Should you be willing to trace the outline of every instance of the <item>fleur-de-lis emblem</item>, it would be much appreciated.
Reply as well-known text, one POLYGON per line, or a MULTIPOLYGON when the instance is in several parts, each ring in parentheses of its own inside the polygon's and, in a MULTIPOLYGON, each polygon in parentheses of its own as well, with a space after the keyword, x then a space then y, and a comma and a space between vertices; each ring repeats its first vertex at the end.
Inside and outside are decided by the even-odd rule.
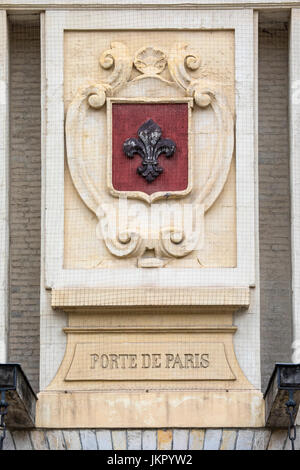
POLYGON ((173 155, 176 149, 176 144, 170 139, 165 139, 161 138, 162 132, 161 128, 151 118, 138 129, 138 139, 134 138, 130 138, 125 141, 123 145, 124 154, 129 158, 133 158, 135 154, 139 154, 142 159, 142 166, 137 167, 137 173, 144 177, 149 184, 153 181, 163 172, 163 168, 158 165, 158 157, 162 154, 169 158, 173 155))

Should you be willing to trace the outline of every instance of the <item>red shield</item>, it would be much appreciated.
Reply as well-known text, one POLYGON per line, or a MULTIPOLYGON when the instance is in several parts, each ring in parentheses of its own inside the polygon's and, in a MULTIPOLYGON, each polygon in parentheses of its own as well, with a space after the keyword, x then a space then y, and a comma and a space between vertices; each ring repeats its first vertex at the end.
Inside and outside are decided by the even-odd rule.
POLYGON ((111 183, 114 193, 126 192, 129 198, 133 192, 139 192, 149 196, 155 193, 165 193, 169 195, 179 195, 187 192, 189 185, 189 101, 166 103, 111 102, 111 127, 112 131, 111 154, 111 183), (124 144, 128 139, 139 140, 138 132, 141 126, 151 119, 160 128, 161 138, 170 140, 174 143, 176 148, 170 157, 167 152, 162 152, 157 159, 161 173, 151 181, 147 181, 139 169, 143 162, 141 155, 133 151, 130 159, 124 150, 124 144))

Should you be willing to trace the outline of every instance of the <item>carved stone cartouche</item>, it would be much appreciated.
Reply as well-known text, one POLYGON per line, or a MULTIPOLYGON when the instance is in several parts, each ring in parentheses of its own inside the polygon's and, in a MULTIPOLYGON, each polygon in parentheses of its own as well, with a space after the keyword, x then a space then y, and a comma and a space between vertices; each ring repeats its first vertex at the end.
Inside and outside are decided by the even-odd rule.
MULTIPOLYGON (((80 88, 69 106, 66 119, 66 140, 68 164, 74 184, 83 201, 96 215, 99 221, 96 232, 99 239, 103 239, 108 250, 111 254, 120 258, 133 257, 141 258, 146 249, 153 249, 152 238, 143 238, 139 230, 134 230, 130 227, 122 226, 122 232, 112 236, 109 230, 111 213, 104 203, 105 197, 104 191, 95 183, 87 166, 87 148, 84 144, 84 125, 89 108, 97 110, 104 106, 107 97, 113 97, 117 91, 128 85, 132 86, 136 81, 151 77, 163 82, 171 83, 185 92, 185 96, 190 97, 198 107, 203 108, 210 106, 215 118, 218 144, 215 148, 212 171, 205 183, 194 192, 195 197, 192 204, 201 212, 196 228, 187 232, 181 227, 175 228, 168 225, 163 217, 154 234, 158 242, 155 247, 156 267, 165 265, 158 260, 162 257, 171 258, 181 258, 192 252, 199 244, 199 234, 203 232, 204 223, 203 219, 204 215, 214 203, 221 192, 228 177, 234 148, 234 124, 233 117, 225 96, 215 83, 201 75, 197 78, 190 75, 189 70, 198 70, 201 65, 200 57, 185 43, 175 43, 171 49, 165 52, 159 48, 150 45, 142 48, 132 57, 125 43, 117 41, 111 43, 111 48, 100 55, 100 66, 105 69, 113 69, 110 75, 97 83, 90 83, 80 88), (160 75, 167 68, 171 78, 171 82, 160 75), (131 78, 133 66, 141 73, 137 77, 131 78)), ((132 159, 137 152, 142 158, 142 164, 137 170, 150 184, 163 170, 159 167, 157 159, 162 152, 169 158, 175 153, 176 145, 168 139, 161 139, 161 128, 150 119, 151 124, 158 127, 152 138, 148 129, 143 132, 143 128, 147 123, 140 127, 138 139, 130 138, 123 144, 125 154, 132 159), (155 145, 150 148, 151 138, 155 145)), ((165 198, 165 192, 152 193, 151 196, 142 191, 127 191, 125 195, 151 203, 161 198, 165 198)), ((111 189, 111 174, 109 174, 110 193, 115 197, 119 197, 119 193, 111 189)), ((184 196, 188 193, 182 194, 175 191, 174 196, 184 196)), ((197 161, 197 152, 195 152, 195 161, 197 161)), ((149 213, 150 207, 144 207, 149 213)), ((173 102, 171 98, 165 102, 173 102)), ((137 101, 133 96, 133 102, 137 101)), ((111 160, 111 155, 107 157, 111 160)))

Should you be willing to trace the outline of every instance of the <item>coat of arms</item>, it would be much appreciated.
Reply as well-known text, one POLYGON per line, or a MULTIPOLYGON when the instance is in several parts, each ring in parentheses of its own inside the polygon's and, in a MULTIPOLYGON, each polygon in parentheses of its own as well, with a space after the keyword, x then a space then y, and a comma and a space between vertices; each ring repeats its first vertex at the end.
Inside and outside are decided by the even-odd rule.
POLYGON ((225 98, 213 83, 202 77, 193 78, 188 71, 199 69, 200 59, 186 44, 175 44, 172 51, 165 51, 151 45, 139 49, 134 56, 130 55, 124 43, 116 42, 100 56, 100 64, 105 70, 114 67, 110 76, 99 83, 92 83, 80 89, 68 109, 66 123, 66 136, 68 164, 74 184, 84 202, 97 216, 99 220, 97 235, 103 239, 109 252, 118 258, 137 257, 139 267, 162 267, 165 259, 184 257, 199 246, 204 236, 204 215, 218 197, 228 176, 233 150, 233 119, 225 98), (202 110, 209 108, 214 112, 215 126, 212 158, 207 159, 207 167, 201 170, 202 149, 198 147, 198 125, 202 110), (101 139, 105 135, 107 146, 106 154, 92 157, 87 150, 86 142, 88 133, 86 118, 94 119, 91 113, 98 113, 101 126, 101 139), (102 172, 97 183, 90 164, 92 158, 101 158, 102 172), (166 68, 168 72, 168 79, 161 74, 166 68), (144 254, 148 252, 155 253, 150 257, 144 254))
POLYGON ((163 102, 163 99, 155 100, 150 98, 146 103, 142 103, 138 100, 126 101, 108 98, 108 118, 111 122, 112 133, 108 136, 109 141, 108 146, 111 150, 108 156, 109 186, 113 195, 126 194, 127 198, 134 197, 142 199, 150 203, 158 199, 183 196, 191 190, 191 150, 189 146, 189 126, 190 108, 193 101, 189 98, 184 98, 175 102, 163 102))

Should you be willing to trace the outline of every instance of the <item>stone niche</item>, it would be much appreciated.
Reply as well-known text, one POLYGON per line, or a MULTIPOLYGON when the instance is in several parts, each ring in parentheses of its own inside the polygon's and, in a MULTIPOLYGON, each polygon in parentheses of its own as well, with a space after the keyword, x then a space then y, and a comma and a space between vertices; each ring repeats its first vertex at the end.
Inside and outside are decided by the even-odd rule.
MULTIPOLYGON (((242 47, 253 53, 253 13, 247 10, 235 14, 208 12, 201 16, 201 29, 188 12, 180 25, 172 12, 144 12, 145 17, 136 12, 136 30, 131 28, 128 12, 119 12, 112 27, 108 11, 80 16, 75 12, 47 12, 45 20, 46 129, 45 250, 45 276, 42 295, 55 332, 55 318, 64 312, 68 319, 62 330, 66 341, 65 352, 45 388, 39 393, 37 425, 41 427, 238 427, 261 426, 263 422, 262 396, 253 377, 259 375, 257 356, 252 349, 254 343, 241 344, 250 323, 252 338, 256 333, 258 281, 255 271, 255 197, 253 125, 253 67, 243 63, 242 47), (242 364, 242 369, 234 347, 234 335, 242 364), (158 29, 156 13, 163 16, 158 29), (253 356, 253 363, 245 357, 245 352, 253 356), (243 319, 252 315, 252 321, 243 319)), ((54 359, 44 346, 41 364, 54 359)), ((42 319, 42 342, 46 335, 46 321, 42 319)))

